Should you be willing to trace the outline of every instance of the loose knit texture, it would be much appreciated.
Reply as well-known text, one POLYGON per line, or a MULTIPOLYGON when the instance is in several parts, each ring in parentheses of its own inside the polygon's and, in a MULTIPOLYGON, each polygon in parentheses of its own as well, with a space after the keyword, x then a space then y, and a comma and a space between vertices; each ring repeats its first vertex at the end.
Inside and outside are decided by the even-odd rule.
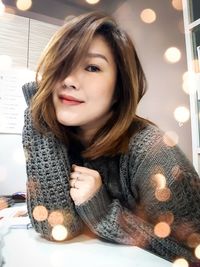
MULTIPOLYGON (((22 138, 27 161, 27 203, 29 215, 34 229, 47 239, 53 240, 52 233, 52 227, 47 219, 43 221, 37 221, 33 215, 34 208, 41 205, 47 208, 49 214, 53 211, 59 211, 63 214, 64 220, 63 224, 68 230, 67 239, 74 237, 82 232, 84 225, 88 226, 96 235, 106 240, 122 244, 135 245, 148 250, 170 261, 183 257, 191 263, 198 261, 194 254, 195 245, 190 242, 192 235, 198 239, 200 235, 200 180, 192 165, 177 146, 171 147, 165 144, 162 133, 157 127, 150 125, 146 127, 130 139, 128 153, 113 158, 103 157, 89 161, 80 157, 83 166, 99 171, 102 178, 103 184, 99 191, 88 201, 78 206, 74 205, 69 193, 69 179, 71 167, 75 155, 70 155, 70 150, 63 144, 50 132, 46 135, 42 135, 34 129, 29 107, 25 110, 25 118, 22 138), (166 237, 158 237, 155 232, 161 221, 170 227, 171 234, 166 237)), ((36 83, 29 83, 23 86, 23 90, 28 106, 32 96, 36 91, 36 83)))

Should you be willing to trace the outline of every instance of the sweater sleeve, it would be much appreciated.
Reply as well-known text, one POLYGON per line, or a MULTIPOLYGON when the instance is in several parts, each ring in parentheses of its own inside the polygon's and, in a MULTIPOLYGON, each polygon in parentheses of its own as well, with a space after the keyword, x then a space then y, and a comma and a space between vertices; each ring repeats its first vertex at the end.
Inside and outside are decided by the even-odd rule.
MULTIPOLYGON (((65 227, 65 231, 63 233, 67 240, 79 234, 82 230, 83 225, 82 221, 76 212, 74 205, 69 193, 70 189, 69 184, 69 179, 70 167, 67 155, 67 149, 58 139, 54 137, 52 133, 48 133, 45 135, 40 134, 34 128, 29 107, 25 111, 23 132, 22 137, 23 146, 26 158, 27 184, 27 202, 28 212, 34 229, 44 237, 50 240, 57 240, 52 233, 55 225, 60 224, 65 227)), ((31 100, 27 99, 27 104, 31 100)))
POLYGON ((197 175, 189 163, 176 148, 172 149, 168 148, 163 142, 161 136, 156 133, 153 135, 147 131, 146 134, 137 137, 130 148, 130 153, 127 165, 127 171, 123 173, 128 173, 131 187, 133 193, 137 187, 139 198, 139 204, 144 207, 145 216, 137 216, 136 210, 133 211, 122 205, 118 199, 111 199, 104 185, 95 196, 87 202, 75 207, 79 214, 92 231, 102 238, 122 244, 135 245, 146 249, 170 261, 172 261, 182 256, 190 262, 195 262, 196 260, 191 252, 187 249, 185 245, 177 240, 178 239, 171 235, 165 238, 155 234, 155 227, 162 215, 170 211, 176 220, 174 224, 170 226, 172 231, 178 223, 179 219, 183 218, 185 213, 190 214, 191 210, 189 206, 192 204, 195 206, 194 212, 190 217, 194 216, 196 211, 199 217, 200 210, 199 207, 199 189, 191 189, 190 178, 198 183, 197 175), (165 199, 165 202, 160 196, 160 202, 156 197, 155 190, 155 186, 151 176, 157 173, 162 174, 166 181, 166 187, 170 193, 170 200, 165 199), (174 182, 171 174, 180 165, 184 165, 184 172, 181 173, 185 178, 186 182, 179 182, 184 184, 177 190, 178 185, 174 182), (194 190, 194 193, 189 204, 187 199, 185 199, 185 192, 189 194, 194 190), (181 204, 182 210, 180 214, 178 204, 181 204), (180 198, 177 204, 177 199, 176 190, 180 198), (184 214, 184 208, 187 209, 184 214))

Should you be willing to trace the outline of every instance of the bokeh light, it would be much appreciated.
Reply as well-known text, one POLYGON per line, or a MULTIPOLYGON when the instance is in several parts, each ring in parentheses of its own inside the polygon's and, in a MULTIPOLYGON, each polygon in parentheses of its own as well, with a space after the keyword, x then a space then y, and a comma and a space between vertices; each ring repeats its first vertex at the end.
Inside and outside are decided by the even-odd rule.
POLYGON ((192 233, 188 238, 187 240, 188 246, 192 248, 196 248, 200 243, 200 234, 196 233, 192 233))
POLYGON ((170 225, 174 222, 174 216, 172 212, 168 211, 169 212, 166 212, 162 214, 159 215, 159 221, 164 222, 165 222, 170 225))
POLYGON ((10 56, 6 55, 0 55, 0 70, 6 70, 10 68, 11 68, 12 64, 12 58, 10 56))
POLYGON ((87 3, 92 4, 96 4, 101 0, 86 0, 87 3))
POLYGON ((177 10, 181 11, 183 8, 182 4, 182 0, 172 0, 172 6, 177 10))
POLYGON ((170 226, 165 222, 160 222, 156 224, 154 228, 154 234, 159 237, 161 238, 165 238, 170 235, 171 230, 170 226))
POLYGON ((174 116, 177 122, 182 123, 184 123, 189 120, 190 116, 190 112, 189 112, 188 108, 187 108, 183 106, 180 106, 176 108, 174 112, 174 116))
POLYGON ((166 179, 164 175, 160 173, 158 173, 152 176, 152 180, 154 187, 157 187, 155 188, 160 189, 165 188, 166 184, 166 179))
POLYGON ((164 58, 170 63, 177 63, 181 58, 181 53, 179 49, 175 47, 171 47, 167 49, 164 54, 164 58))
POLYGON ((169 131, 165 132, 165 133, 163 137, 163 140, 166 145, 172 147, 178 144, 179 138, 177 134, 175 133, 177 132, 172 131, 169 131))
POLYGON ((181 177, 181 170, 179 165, 175 165, 172 169, 171 172, 175 180, 177 180, 181 179, 182 175, 181 177))
POLYGON ((0 182, 4 181, 7 177, 8 173, 8 171, 6 167, 2 165, 0 165, 0 182))
POLYGON ((189 265, 187 261, 188 260, 183 259, 185 258, 181 258, 176 260, 173 262, 173 267, 189 267, 189 265))
POLYGON ((2 2, 1 0, 0 1, 0 16, 4 14, 5 12, 5 6, 2 2))
POLYGON ((150 9, 145 9, 141 12, 140 17, 143 22, 144 22, 149 24, 154 22, 156 19, 156 14, 154 10, 150 9))
POLYGON ((195 255, 199 260, 200 258, 200 244, 196 247, 195 251, 195 255))
POLYGON ((30 8, 32 5, 32 1, 30 0, 17 0, 16 5, 19 10, 25 11, 29 9, 30 9, 30 8))
POLYGON ((63 214, 59 211, 53 211, 49 214, 48 221, 51 226, 59 225, 60 223, 60 225, 63 224, 64 220, 63 214))
POLYGON ((52 231, 52 235, 54 239, 54 240, 58 241, 62 241, 66 239, 68 234, 68 232, 65 226, 61 225, 57 225, 53 227, 52 231))
POLYGON ((171 197, 171 190, 169 188, 166 187, 161 189, 157 188, 155 192, 155 196, 158 201, 163 202, 168 201, 171 197))
POLYGON ((33 215, 34 219, 40 222, 41 221, 43 221, 47 219, 48 215, 48 210, 46 209, 47 208, 41 205, 39 205, 35 207, 33 211, 33 215))

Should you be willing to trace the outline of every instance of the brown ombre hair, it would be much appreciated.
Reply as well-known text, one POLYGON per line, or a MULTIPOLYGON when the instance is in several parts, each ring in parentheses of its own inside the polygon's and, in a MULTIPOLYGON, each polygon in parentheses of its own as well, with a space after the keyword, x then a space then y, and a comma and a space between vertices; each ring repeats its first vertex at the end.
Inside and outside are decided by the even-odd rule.
POLYGON ((146 81, 145 76, 134 46, 128 34, 121 29, 113 18, 103 13, 92 12, 72 19, 65 24, 55 33, 42 54, 37 70, 36 78, 38 89, 32 100, 31 106, 31 110, 35 127, 44 134, 47 129, 53 132, 56 137, 67 143, 71 137, 80 141, 80 138, 76 134, 73 127, 63 126, 57 121, 52 98, 52 93, 57 82, 65 79, 70 73, 80 62, 84 58, 95 35, 100 34, 111 48, 117 68, 117 78, 114 96, 116 100, 112 108, 113 109, 112 116, 107 122, 95 135, 88 146, 83 152, 83 156, 92 159, 102 156, 113 156, 119 153, 126 153, 130 137, 142 127, 146 125, 148 121, 136 115, 136 109, 138 103, 146 91, 146 81), (38 79, 40 73, 43 79, 38 79), (44 121, 48 128, 44 128, 44 121))

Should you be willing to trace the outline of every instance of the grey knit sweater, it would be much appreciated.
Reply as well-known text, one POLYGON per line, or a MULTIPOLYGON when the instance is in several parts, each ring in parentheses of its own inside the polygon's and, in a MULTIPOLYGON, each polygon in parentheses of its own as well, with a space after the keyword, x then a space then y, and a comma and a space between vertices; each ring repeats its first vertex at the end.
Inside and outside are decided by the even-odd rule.
POLYGON ((150 125, 146 127, 130 139, 129 152, 112 158, 104 157, 91 161, 80 158, 82 166, 98 170, 103 180, 103 185, 97 193, 88 201, 79 206, 75 206, 70 196, 69 177, 72 163, 76 163, 77 156, 50 133, 44 136, 37 132, 33 126, 29 108, 30 101, 36 90, 36 83, 29 83, 23 86, 23 90, 28 106, 25 112, 25 119, 23 131, 23 144, 27 161, 27 204, 30 218, 36 231, 46 238, 52 240, 52 228, 47 219, 43 221, 37 221, 33 216, 33 209, 39 205, 45 206, 49 213, 53 211, 61 211, 65 219, 63 223, 68 231, 68 238, 74 237, 82 232, 85 224, 94 233, 105 240, 122 244, 135 245, 148 250, 172 262, 176 258, 183 257, 190 262, 197 261, 194 255, 194 248, 188 242, 191 238, 191 234, 195 235, 200 234, 200 180, 192 165, 177 146, 171 147, 166 145, 163 139, 163 134, 157 127, 150 125), (168 237, 159 237, 155 232, 160 222, 165 222, 170 226, 171 232, 168 237), (158 180, 163 180, 163 175, 166 183, 159 185, 158 180))

